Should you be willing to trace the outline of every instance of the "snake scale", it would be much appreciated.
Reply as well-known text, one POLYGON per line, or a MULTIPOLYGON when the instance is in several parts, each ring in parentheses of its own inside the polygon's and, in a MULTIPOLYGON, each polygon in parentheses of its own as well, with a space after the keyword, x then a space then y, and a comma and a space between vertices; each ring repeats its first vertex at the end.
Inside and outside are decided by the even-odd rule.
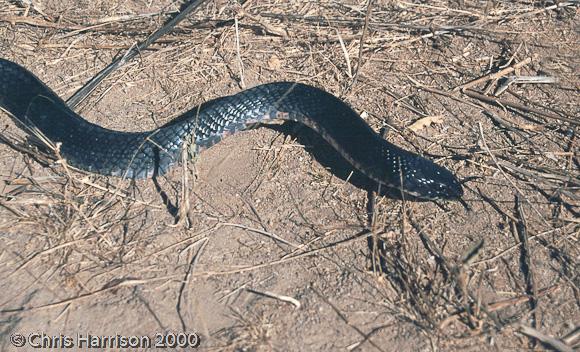
POLYGON ((387 188, 399 190, 412 197, 422 199, 456 199, 462 196, 462 188, 456 177, 448 170, 423 157, 400 148, 388 142, 371 129, 355 111, 337 97, 320 89, 300 83, 282 82, 263 84, 232 95, 212 100, 194 108, 155 130, 144 132, 124 132, 107 129, 87 121, 70 109, 58 96, 30 71, 11 61, 0 59, 0 106, 28 129, 34 128, 59 147, 60 155, 73 167, 93 173, 131 178, 146 178, 163 174, 181 158, 181 153, 190 145, 197 152, 212 146, 226 136, 274 120, 286 120, 298 122, 311 128, 330 144, 356 169, 375 182, 387 188))

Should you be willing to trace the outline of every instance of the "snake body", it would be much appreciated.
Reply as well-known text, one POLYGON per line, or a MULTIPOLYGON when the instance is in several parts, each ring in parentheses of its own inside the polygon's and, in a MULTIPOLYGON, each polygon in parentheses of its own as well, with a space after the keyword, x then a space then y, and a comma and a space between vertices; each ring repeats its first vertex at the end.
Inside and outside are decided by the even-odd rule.
POLYGON ((71 166, 94 173, 131 178, 145 178, 163 174, 181 158, 181 154, 189 145, 198 152, 211 146, 229 134, 275 120, 288 120, 304 124, 317 132, 345 158, 353 167, 372 180, 388 188, 400 190, 413 197, 425 199, 456 199, 462 196, 462 187, 451 172, 427 159, 393 145, 374 132, 358 114, 340 99, 320 89, 305 84, 289 82, 279 82, 260 85, 233 95, 212 100, 194 108, 161 127, 148 132, 125 132, 110 130, 87 121, 70 109, 62 99, 33 74, 22 66, 4 59, 0 59, 0 107, 7 111, 26 128, 33 128, 59 147, 59 153, 71 166))

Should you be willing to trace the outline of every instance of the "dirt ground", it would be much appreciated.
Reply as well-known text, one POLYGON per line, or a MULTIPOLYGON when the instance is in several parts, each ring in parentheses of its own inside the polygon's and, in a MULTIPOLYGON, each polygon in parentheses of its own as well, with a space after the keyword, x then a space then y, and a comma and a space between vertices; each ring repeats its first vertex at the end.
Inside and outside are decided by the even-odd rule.
MULTIPOLYGON (((308 83, 334 93, 356 109, 377 132, 386 127, 385 139, 426 156, 453 171, 465 183, 463 201, 412 202, 378 196, 362 188, 338 154, 310 130, 287 125, 241 132, 207 150, 186 167, 176 167, 156 184, 150 180, 135 182, 75 172, 41 156, 7 114, 0 112, 2 141, 0 151, 0 350, 20 350, 10 343, 16 334, 57 336, 153 336, 157 333, 198 333, 201 351, 429 351, 570 350, 580 344, 579 205, 578 117, 580 113, 580 25, 577 1, 373 1, 368 11, 368 1, 247 1, 242 5, 234 1, 210 1, 126 65, 112 74, 76 109, 88 120, 109 128, 130 131, 153 129, 204 101, 268 82, 286 80, 308 83), (542 77, 548 83, 513 83, 505 86, 511 78, 542 77)), ((107 0, 79 1, 67 0, 0 1, 0 56, 27 67, 66 100, 104 67, 174 17, 184 1, 107 0)))

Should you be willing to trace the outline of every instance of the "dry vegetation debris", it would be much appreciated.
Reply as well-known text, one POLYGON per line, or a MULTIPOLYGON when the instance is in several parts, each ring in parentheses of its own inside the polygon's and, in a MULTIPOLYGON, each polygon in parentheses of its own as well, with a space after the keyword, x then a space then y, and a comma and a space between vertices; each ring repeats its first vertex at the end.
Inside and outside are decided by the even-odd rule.
MULTIPOLYGON (((304 130, 256 130, 230 138, 202 155, 193 168, 183 168, 158 181, 133 182, 78 173, 55 161, 53 153, 33 147, 4 113, 1 135, 0 252, 0 329, 2 349, 8 348, 6 336, 19 331, 72 334, 81 330, 95 334, 150 334, 156 331, 198 331, 202 336, 202 348, 213 350, 493 350, 543 348, 567 351, 579 345, 580 304, 578 194, 580 183, 577 136, 580 106, 578 1, 512 1, 256 1, 210 1, 103 81, 77 108, 89 120, 114 129, 143 130, 157 126, 201 102, 274 80, 300 81, 322 87, 349 102, 377 130, 388 126, 387 139, 430 157, 454 171, 466 182, 463 203, 415 203, 380 197, 356 187, 356 179, 319 138, 304 130)), ((0 1, 0 54, 31 69, 63 98, 68 98, 95 74, 179 13, 182 2, 122 1, 0 1)))

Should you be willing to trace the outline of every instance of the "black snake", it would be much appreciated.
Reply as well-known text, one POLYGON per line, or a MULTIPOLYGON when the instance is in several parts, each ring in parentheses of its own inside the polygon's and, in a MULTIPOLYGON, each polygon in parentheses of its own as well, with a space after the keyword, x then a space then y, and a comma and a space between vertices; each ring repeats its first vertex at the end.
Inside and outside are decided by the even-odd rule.
POLYGON ((58 147, 60 154, 71 166, 94 173, 132 178, 144 178, 162 174, 178 161, 186 146, 192 146, 198 152, 211 146, 232 133, 274 120, 288 120, 301 123, 315 130, 355 168, 369 178, 387 188, 400 190, 413 197, 424 199, 457 199, 464 193, 460 184, 451 172, 427 159, 402 149, 386 141, 369 127, 359 115, 338 98, 320 89, 300 83, 282 82, 263 84, 236 94, 209 101, 185 113, 163 126, 149 132, 125 132, 110 130, 88 122, 69 108, 55 93, 30 72, 21 66, 5 59, 0 59, 0 106, 26 127, 34 127, 58 147))

